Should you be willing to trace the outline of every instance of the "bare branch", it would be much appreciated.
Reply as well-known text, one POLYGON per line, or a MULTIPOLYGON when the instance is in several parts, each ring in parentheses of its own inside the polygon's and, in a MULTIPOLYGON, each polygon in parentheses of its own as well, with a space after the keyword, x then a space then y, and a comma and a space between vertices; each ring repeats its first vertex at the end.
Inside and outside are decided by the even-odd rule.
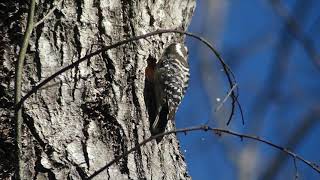
POLYGON ((33 28, 35 28, 46 20, 57 8, 62 2, 64 0, 60 0, 46 15, 40 20, 36 23, 35 23, 33 28))
POLYGON ((203 125, 201 126, 191 127, 189 128, 177 129, 170 131, 158 134, 159 135, 152 136, 144 140, 143 141, 120 156, 114 159, 98 170, 88 177, 87 179, 91 179, 93 178, 108 168, 112 165, 128 155, 129 154, 137 150, 149 142, 159 137, 175 133, 185 133, 189 132, 202 130, 203 131, 209 131, 213 132, 217 135, 221 136, 224 134, 232 135, 233 136, 239 137, 242 139, 240 140, 246 139, 250 139, 265 144, 281 151, 285 153, 295 159, 299 160, 320 174, 320 170, 319 166, 314 163, 304 159, 303 157, 281 146, 275 144, 270 141, 260 138, 259 137, 245 134, 243 134, 229 130, 217 128, 212 128, 208 126, 203 125))
POLYGON ((16 66, 15 71, 15 76, 14 101, 15 106, 18 106, 18 108, 15 108, 15 128, 16 138, 15 136, 16 144, 16 153, 15 151, 16 159, 16 176, 17 180, 24 179, 23 175, 22 166, 23 168, 22 151, 22 142, 21 140, 23 119, 22 118, 22 110, 21 105, 19 105, 21 101, 22 91, 22 79, 23 67, 29 42, 33 30, 33 26, 34 20, 33 22, 35 11, 35 0, 31 0, 29 10, 26 30, 24 34, 24 37, 22 46, 21 46, 16 66))
MULTIPOLYGON (((228 81, 230 89, 231 89, 236 82, 235 77, 233 73, 229 67, 222 58, 221 56, 215 48, 205 39, 192 33, 187 32, 178 30, 169 29, 167 30, 158 30, 153 32, 138 36, 132 37, 128 39, 124 40, 118 42, 102 48, 101 49, 87 55, 86 55, 73 63, 63 68, 52 75, 45 79, 36 86, 25 95, 15 107, 17 109, 19 109, 25 100, 31 96, 33 94, 37 92, 37 90, 55 78, 59 75, 75 67, 81 63, 100 53, 120 46, 125 44, 152 36, 160 34, 169 33, 173 33, 184 34, 188 36, 192 37, 200 41, 210 48, 218 59, 222 66, 224 71, 226 74, 228 81)), ((240 105, 237 100, 238 94, 237 95, 238 89, 237 87, 237 91, 233 91, 231 92, 232 104, 232 109, 230 115, 228 119, 228 122, 230 122, 234 114, 235 110, 235 104, 237 104, 240 109, 241 116, 243 117, 242 109, 240 105)))
MULTIPOLYGON (((289 137, 285 146, 294 149, 296 149, 298 145, 305 137, 315 125, 315 124, 319 123, 320 114, 320 110, 319 105, 318 107, 314 109, 309 112, 300 120, 301 122, 295 127, 297 127, 289 137)), ((283 156, 283 153, 279 152, 279 153, 275 155, 275 156, 271 162, 265 169, 264 173, 261 175, 261 179, 264 180, 273 179, 282 166, 286 161, 287 160, 286 156, 283 156)))
POLYGON ((297 180, 299 176, 298 171, 296 160, 296 158, 293 158, 294 167, 295 171, 295 175, 294 179, 297 180))
POLYGON ((275 33, 268 30, 268 32, 265 32, 258 35, 254 35, 254 36, 249 38, 244 41, 240 42, 237 46, 231 47, 224 47, 227 49, 222 53, 226 59, 229 66, 234 70, 237 68, 240 63, 243 64, 245 60, 263 50, 271 45, 275 43, 276 38, 275 37, 275 33))

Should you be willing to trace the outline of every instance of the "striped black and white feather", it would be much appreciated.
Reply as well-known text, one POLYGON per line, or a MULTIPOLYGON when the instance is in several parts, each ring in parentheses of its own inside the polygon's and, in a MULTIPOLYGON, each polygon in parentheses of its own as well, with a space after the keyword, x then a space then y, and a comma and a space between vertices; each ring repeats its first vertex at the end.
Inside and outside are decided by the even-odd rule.
MULTIPOLYGON (((188 86, 189 78, 190 76, 188 60, 188 52, 187 47, 180 43, 173 43, 168 46, 164 51, 161 58, 158 62, 155 68, 154 79, 154 85, 156 104, 157 114, 155 119, 151 126, 151 131, 152 135, 163 133, 169 120, 173 120, 178 107, 180 104, 188 86)), ((161 137, 156 140, 161 141, 162 137, 161 137)))

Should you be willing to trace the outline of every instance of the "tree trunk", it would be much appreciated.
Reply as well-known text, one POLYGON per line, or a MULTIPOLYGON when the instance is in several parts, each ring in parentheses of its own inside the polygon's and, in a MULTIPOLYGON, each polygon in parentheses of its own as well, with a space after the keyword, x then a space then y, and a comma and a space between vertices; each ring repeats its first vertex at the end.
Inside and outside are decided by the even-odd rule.
MULTIPOLYGON (((149 38, 129 43, 96 56, 72 69, 60 75, 25 101, 23 108, 23 115, 24 123, 22 132, 23 158, 25 165, 23 169, 25 179, 80 179, 93 173, 115 158, 120 156, 143 140, 150 136, 149 128, 150 124, 147 108, 151 97, 145 84, 145 70, 148 61, 159 58, 163 49, 171 42, 184 40, 183 36, 176 34, 162 34, 149 38)), ((194 0, 166 0, 162 1, 146 0, 86 0, 82 1, 64 0, 54 13, 40 25, 35 28, 32 34, 25 62, 23 76, 23 94, 29 91, 32 87, 58 70, 68 65, 89 53, 108 45, 133 36, 139 35, 159 29, 175 29, 186 30, 190 22, 195 6, 194 0)), ((26 26, 28 4, 24 1, 15 0, 2 3, 0 11, 0 27, 1 31, 0 46, 0 103, 0 179, 5 179, 13 176, 14 168, 14 142, 13 108, 14 66, 26 26)), ((175 135, 168 135, 158 144, 154 140, 116 163, 95 177, 95 179, 190 179, 186 169, 186 165, 179 149, 179 144, 175 135)), ((40 0, 36 7, 36 17, 35 22, 39 20, 54 6, 52 0, 40 0)), ((173 124, 169 123, 169 128, 173 129, 173 124)))

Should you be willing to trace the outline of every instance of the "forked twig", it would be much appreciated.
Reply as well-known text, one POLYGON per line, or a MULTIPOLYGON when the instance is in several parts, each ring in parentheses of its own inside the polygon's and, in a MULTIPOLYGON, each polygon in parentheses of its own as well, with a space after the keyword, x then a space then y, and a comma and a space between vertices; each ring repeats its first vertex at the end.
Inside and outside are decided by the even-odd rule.
POLYGON ((46 15, 40 20, 38 22, 34 24, 33 28, 35 28, 46 20, 57 8, 62 2, 64 0, 60 0, 46 15))

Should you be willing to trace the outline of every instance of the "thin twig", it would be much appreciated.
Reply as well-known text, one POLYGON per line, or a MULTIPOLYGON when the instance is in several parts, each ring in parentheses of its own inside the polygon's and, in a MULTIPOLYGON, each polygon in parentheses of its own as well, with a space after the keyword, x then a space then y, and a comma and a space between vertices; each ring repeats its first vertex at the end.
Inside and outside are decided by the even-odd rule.
MULTIPOLYGON (((169 33, 173 33, 184 34, 188 36, 192 37, 200 41, 210 48, 218 59, 222 66, 227 77, 230 89, 233 87, 234 83, 236 83, 234 74, 233 73, 229 67, 225 62, 220 55, 211 44, 205 39, 192 33, 187 32, 178 30, 169 29, 167 30, 159 30, 142 35, 129 38, 130 39, 123 40, 105 47, 101 48, 101 49, 87 55, 86 55, 73 63, 67 66, 56 72, 52 75, 45 79, 36 86, 28 93, 24 96, 16 106, 16 108, 20 108, 24 101, 37 91, 40 88, 59 75, 75 67, 81 63, 89 59, 94 56, 111 49, 115 48, 133 41, 135 41, 159 34, 169 33)), ((228 123, 231 120, 234 114, 235 108, 235 106, 236 102, 239 107, 242 118, 243 116, 242 109, 237 101, 237 93, 235 93, 239 91, 233 91, 231 92, 232 102, 232 107, 230 115, 228 119, 228 123)))
POLYGON ((294 168, 295 172, 295 176, 294 179, 297 180, 298 180, 299 174, 298 175, 298 170, 296 160, 296 158, 293 158, 294 168))
POLYGON ((33 28, 35 28, 46 20, 58 7, 62 2, 64 0, 60 0, 46 15, 40 20, 36 23, 35 23, 33 28))
POLYGON ((240 133, 224 129, 216 128, 212 128, 208 126, 204 125, 203 126, 199 126, 187 128, 173 130, 166 132, 147 138, 137 145, 114 159, 98 170, 88 177, 87 179, 91 179, 93 178, 108 168, 112 165, 128 155, 133 152, 137 150, 149 142, 161 136, 163 136, 175 133, 185 133, 189 132, 202 130, 205 131, 211 131, 220 136, 223 134, 226 134, 234 136, 239 137, 242 139, 250 139, 256 141, 261 142, 285 153, 294 158, 299 160, 317 172, 320 173, 320 168, 316 164, 304 159, 303 157, 285 148, 275 144, 267 140, 260 138, 259 137, 240 133))
POLYGON ((29 9, 27 24, 26 30, 24 36, 23 43, 20 50, 15 70, 15 96, 14 94, 16 107, 15 110, 15 120, 16 142, 16 175, 17 179, 24 179, 23 174, 22 167, 24 166, 22 158, 22 144, 21 140, 22 128, 23 121, 22 116, 22 111, 21 104, 19 107, 18 104, 20 103, 22 94, 22 79, 23 67, 26 54, 29 42, 30 37, 32 33, 33 28, 35 8, 35 0, 31 0, 31 3, 29 9))
POLYGON ((162 133, 152 136, 144 140, 140 143, 134 147, 127 151, 122 154, 111 161, 88 177, 87 179, 91 179, 93 178, 102 172, 109 167, 123 158, 127 156, 131 153, 137 150, 141 147, 148 143, 149 142, 160 137, 174 133, 188 132, 193 131, 202 130, 203 128, 203 126, 198 126, 200 127, 193 127, 189 128, 181 129, 174 130, 162 133))
MULTIPOLYGON (((313 105, 311 105, 315 108, 308 112, 299 120, 299 124, 296 125, 296 127, 290 135, 288 139, 286 141, 288 142, 284 145, 294 150, 295 149, 297 149, 298 145, 305 139, 308 134, 312 132, 312 128, 316 127, 319 122, 320 116, 320 106, 317 104, 313 105)), ((270 164, 265 166, 265 171, 260 175, 262 176, 258 179, 265 180, 274 179, 277 174, 288 158, 282 154, 284 153, 279 152, 272 158, 273 160, 268 163, 270 164)))
MULTIPOLYGON (((243 126, 245 124, 243 112, 242 107, 239 101, 238 100, 238 96, 233 99, 235 100, 240 112, 242 122, 243 126)), ((230 121, 229 122, 230 124, 230 121)), ((228 126, 228 123, 227 124, 228 126)))
POLYGON ((242 139, 244 138, 253 140, 264 143, 277 149, 289 155, 294 158, 298 159, 299 160, 310 167, 317 172, 320 173, 320 169, 318 165, 314 163, 304 159, 303 157, 293 152, 288 149, 275 144, 271 142, 260 138, 256 136, 246 135, 247 134, 242 134, 228 130, 221 129, 215 128, 207 128, 209 129, 220 133, 224 133, 240 137, 242 139))
POLYGON ((234 84, 232 88, 229 90, 228 94, 224 97, 223 101, 219 104, 215 110, 215 112, 219 111, 221 108, 225 103, 228 98, 228 96, 229 98, 232 92, 233 91, 234 91, 237 85, 238 84, 234 84))

